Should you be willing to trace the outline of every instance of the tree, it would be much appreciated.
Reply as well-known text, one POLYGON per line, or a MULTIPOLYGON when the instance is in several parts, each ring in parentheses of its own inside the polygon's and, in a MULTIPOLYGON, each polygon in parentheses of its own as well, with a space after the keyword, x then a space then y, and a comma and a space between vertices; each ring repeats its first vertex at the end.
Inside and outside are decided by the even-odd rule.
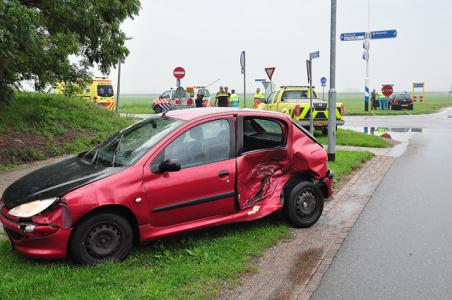
POLYGON ((108 74, 111 67, 116 65, 119 59, 124 59, 129 52, 125 45, 126 35, 120 28, 120 24, 126 19, 138 15, 140 7, 140 0, 0 0, 0 102, 11 102, 14 98, 14 91, 20 87, 20 83, 25 80, 33 82, 36 90, 42 90, 47 86, 58 81, 70 82, 81 81, 88 81, 91 76, 88 70, 96 64, 103 73, 108 74), (76 57, 78 62, 71 62, 71 57, 76 57))

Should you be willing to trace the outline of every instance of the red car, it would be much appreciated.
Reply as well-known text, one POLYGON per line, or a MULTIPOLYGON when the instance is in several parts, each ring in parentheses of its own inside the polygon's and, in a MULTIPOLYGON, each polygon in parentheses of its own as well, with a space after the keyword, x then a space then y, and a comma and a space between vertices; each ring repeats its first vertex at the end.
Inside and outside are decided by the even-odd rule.
POLYGON ((282 208, 287 219, 294 227, 309 227, 321 217, 325 198, 331 196, 333 173, 328 169, 326 152, 307 131, 291 121, 290 117, 284 114, 262 111, 213 108, 201 108, 171 111, 139 122, 119 132, 92 150, 33 172, 18 180, 4 191, 0 205, 0 219, 14 249, 30 257, 46 259, 60 259, 70 256, 76 263, 93 264, 106 260, 124 260, 134 244, 185 231, 262 218, 282 208))

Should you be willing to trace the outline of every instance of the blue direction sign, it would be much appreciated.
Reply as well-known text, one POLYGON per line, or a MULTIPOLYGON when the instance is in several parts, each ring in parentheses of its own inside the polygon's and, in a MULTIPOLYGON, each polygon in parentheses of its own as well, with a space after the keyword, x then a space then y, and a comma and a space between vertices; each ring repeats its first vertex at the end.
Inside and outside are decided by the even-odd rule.
POLYGON ((386 30, 382 31, 372 31, 371 34, 371 39, 379 39, 396 38, 397 36, 397 30, 386 30))
POLYGON ((320 58, 319 57, 319 51, 314 52, 310 53, 310 59, 320 58))
POLYGON ((364 32, 353 32, 351 33, 342 33, 340 36, 341 41, 349 41, 364 40, 365 38, 366 33, 364 32))
POLYGON ((326 77, 322 77, 320 80, 321 84, 324 85, 325 85, 327 81, 326 77))

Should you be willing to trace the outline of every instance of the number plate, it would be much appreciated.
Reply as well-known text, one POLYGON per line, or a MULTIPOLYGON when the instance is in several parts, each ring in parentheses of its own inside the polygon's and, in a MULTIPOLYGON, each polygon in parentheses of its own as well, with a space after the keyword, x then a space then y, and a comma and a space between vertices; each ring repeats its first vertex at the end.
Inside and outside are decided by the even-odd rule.
POLYGON ((326 126, 328 125, 328 121, 314 121, 314 125, 317 126, 326 126))

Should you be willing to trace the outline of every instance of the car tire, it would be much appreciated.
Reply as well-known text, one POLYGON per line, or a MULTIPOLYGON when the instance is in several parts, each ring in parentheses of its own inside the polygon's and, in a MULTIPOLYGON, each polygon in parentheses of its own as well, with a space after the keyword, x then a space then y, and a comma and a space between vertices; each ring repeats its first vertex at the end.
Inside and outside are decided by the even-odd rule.
POLYGON ((157 114, 162 112, 163 110, 160 105, 155 105, 153 108, 154 112, 157 114))
POLYGON ((127 219, 117 214, 111 213, 99 213, 89 217, 76 226, 72 234, 69 247, 70 254, 73 260, 77 263, 87 265, 92 265, 107 261, 123 261, 129 254, 133 244, 133 231, 131 226, 127 219))
POLYGON ((309 181, 303 181, 301 182, 296 182, 290 185, 286 188, 284 205, 283 210, 285 216, 288 222, 293 226, 299 228, 306 228, 311 226, 317 222, 323 212, 324 198, 320 190, 316 186, 315 184, 309 181))

